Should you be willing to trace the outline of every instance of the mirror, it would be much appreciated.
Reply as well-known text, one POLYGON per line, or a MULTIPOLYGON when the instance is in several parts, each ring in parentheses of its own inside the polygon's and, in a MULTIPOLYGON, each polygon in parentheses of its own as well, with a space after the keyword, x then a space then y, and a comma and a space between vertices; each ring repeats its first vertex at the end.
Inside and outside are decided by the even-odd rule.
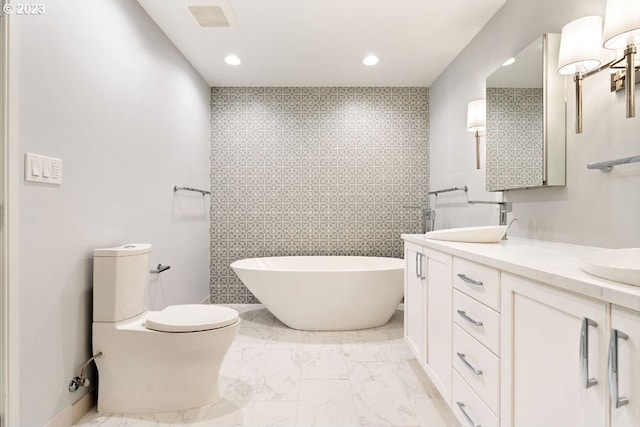
POLYGON ((514 57, 516 61, 509 65, 503 65, 486 79, 486 191, 499 191, 548 186, 565 186, 565 133, 566 122, 565 99, 565 78, 557 73, 557 66, 560 34, 545 34, 534 41, 514 57))

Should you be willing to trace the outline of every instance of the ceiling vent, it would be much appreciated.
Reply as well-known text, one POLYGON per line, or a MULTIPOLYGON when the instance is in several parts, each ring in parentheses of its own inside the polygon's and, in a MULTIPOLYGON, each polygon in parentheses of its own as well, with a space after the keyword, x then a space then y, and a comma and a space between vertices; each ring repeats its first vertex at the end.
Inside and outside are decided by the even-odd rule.
POLYGON ((231 26, 221 6, 189 6, 188 8, 200 26, 207 28, 226 28, 231 26))

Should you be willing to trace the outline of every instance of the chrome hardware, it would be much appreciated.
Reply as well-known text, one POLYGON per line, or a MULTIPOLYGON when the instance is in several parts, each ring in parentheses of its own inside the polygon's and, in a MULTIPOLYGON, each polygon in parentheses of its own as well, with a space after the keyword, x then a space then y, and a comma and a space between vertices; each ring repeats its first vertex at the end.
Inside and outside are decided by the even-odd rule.
POLYGON ((599 382, 594 378, 589 378, 589 348, 588 344, 589 340, 588 326, 598 327, 598 323, 585 317, 584 316, 582 323, 580 338, 580 356, 581 378, 581 382, 584 388, 586 389, 597 384, 599 382))
POLYGON ((209 191, 187 187, 179 187, 176 185, 174 185, 173 190, 175 192, 179 191, 180 190, 196 192, 200 193, 204 196, 205 195, 209 195, 212 193, 209 191))
POLYGON ((629 404, 629 399, 625 397, 619 397, 618 382, 619 369, 618 362, 618 339, 628 340, 629 336, 628 335, 616 329, 612 329, 611 332, 609 346, 608 362, 609 384, 609 388, 611 404, 616 408, 629 404))
POLYGON ((68 390, 69 392, 73 392, 77 391, 80 387, 87 387, 91 384, 90 380, 86 377, 83 381, 79 376, 75 376, 70 382, 68 386, 68 390))
POLYGON ((156 268, 157 269, 154 269, 150 270, 150 273, 157 274, 161 273, 171 268, 169 265, 164 265, 158 264, 156 268))
POLYGON ((419 267, 418 268, 419 264, 418 257, 422 255, 418 252, 416 252, 415 268, 416 278, 420 278, 419 267))
POLYGON ((483 427, 479 424, 475 424, 475 423, 466 411, 465 408, 465 404, 461 402, 457 401, 456 403, 462 413, 464 417, 472 427, 483 427))
POLYGON ((422 227, 422 234, 425 234, 426 232, 434 230, 435 217, 436 213, 433 209, 426 205, 404 205, 403 208, 408 209, 421 209, 422 227))
POLYGON ((483 326, 483 322, 479 321, 476 320, 468 316, 464 310, 457 310, 457 312, 462 318, 478 327, 483 326))
POLYGON ((419 253, 420 257, 420 266, 419 270, 420 272, 419 278, 421 279, 425 279, 426 277, 425 275, 424 277, 423 264, 423 260, 425 257, 425 255, 421 253, 419 253))
POLYGON ((460 273, 456 275, 465 282, 476 286, 483 286, 483 282, 482 281, 478 281, 474 279, 470 278, 464 274, 460 273))
POLYGON ((483 370, 477 369, 467 361, 465 353, 461 353, 457 352, 456 354, 467 367, 472 370, 472 371, 475 375, 479 376, 483 374, 483 370))
POLYGON ((457 187, 449 188, 441 190, 431 191, 427 194, 432 195, 436 195, 436 196, 441 193, 456 191, 464 191, 465 193, 468 192, 468 188, 466 185, 463 187, 457 187))
POLYGON ((587 169, 598 169, 605 173, 611 171, 614 166, 633 163, 640 162, 640 155, 634 156, 612 160, 594 163, 590 163, 587 165, 587 169))
POLYGON ((492 204, 499 205, 500 208, 499 213, 499 225, 507 225, 507 213, 512 211, 512 202, 502 202, 486 201, 482 201, 468 200, 468 204, 492 204))
POLYGON ((86 376, 86 369, 89 364, 97 358, 103 356, 102 352, 98 352, 98 353, 94 355, 87 361, 81 366, 79 376, 74 377, 70 382, 68 386, 68 391, 73 392, 77 391, 81 387, 87 387, 92 383, 86 376))

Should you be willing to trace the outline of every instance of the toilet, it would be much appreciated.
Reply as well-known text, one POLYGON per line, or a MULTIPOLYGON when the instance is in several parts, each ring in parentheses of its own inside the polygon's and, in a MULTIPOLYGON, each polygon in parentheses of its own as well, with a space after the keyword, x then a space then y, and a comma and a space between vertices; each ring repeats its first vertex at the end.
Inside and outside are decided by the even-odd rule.
POLYGON ((224 358, 238 332, 240 321, 237 311, 226 307, 199 304, 170 306, 160 311, 148 311, 149 261, 151 244, 129 244, 118 247, 94 250, 93 299, 93 352, 103 354, 95 360, 98 370, 98 412, 126 413, 178 411, 217 402, 220 398, 218 380, 220 368, 224 358))

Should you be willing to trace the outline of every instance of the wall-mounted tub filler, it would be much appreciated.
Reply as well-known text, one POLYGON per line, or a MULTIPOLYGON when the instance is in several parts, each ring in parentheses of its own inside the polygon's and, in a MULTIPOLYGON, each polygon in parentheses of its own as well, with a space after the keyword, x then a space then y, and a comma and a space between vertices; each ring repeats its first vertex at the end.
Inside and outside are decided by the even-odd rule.
POLYGON ((92 383, 86 376, 86 369, 91 362, 97 358, 102 356, 102 352, 99 352, 94 355, 81 366, 79 376, 74 377, 70 382, 68 386, 69 392, 73 392, 77 391, 81 387, 87 387, 92 383))

